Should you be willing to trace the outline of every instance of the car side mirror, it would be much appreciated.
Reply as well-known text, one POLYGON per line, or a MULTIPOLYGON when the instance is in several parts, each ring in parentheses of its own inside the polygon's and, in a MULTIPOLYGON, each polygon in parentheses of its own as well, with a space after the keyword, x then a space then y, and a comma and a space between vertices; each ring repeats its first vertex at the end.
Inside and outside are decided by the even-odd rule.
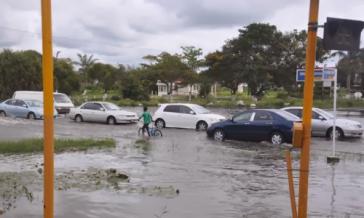
POLYGON ((322 116, 317 117, 319 118, 319 120, 323 121, 327 120, 322 116))
POLYGON ((192 115, 196 115, 196 114, 194 111, 190 111, 191 116, 192 115))
POLYGON ((104 108, 100 108, 101 111, 105 111, 105 109, 104 108))
POLYGON ((29 107, 25 104, 21 105, 26 108, 27 108, 29 107))

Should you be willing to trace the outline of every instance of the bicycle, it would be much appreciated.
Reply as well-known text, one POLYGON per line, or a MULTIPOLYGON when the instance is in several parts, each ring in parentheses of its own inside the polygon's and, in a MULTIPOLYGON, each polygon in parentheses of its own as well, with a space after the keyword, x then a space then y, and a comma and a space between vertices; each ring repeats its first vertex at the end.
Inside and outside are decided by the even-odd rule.
MULTIPOLYGON (((152 136, 157 137, 162 137, 163 135, 161 130, 155 126, 155 125, 152 121, 150 128, 149 126, 149 131, 151 138, 152 136)), ((142 126, 143 128, 143 123, 139 122, 138 136, 143 135, 143 131, 142 126)), ((146 133, 144 132, 144 134, 148 134, 146 133)))

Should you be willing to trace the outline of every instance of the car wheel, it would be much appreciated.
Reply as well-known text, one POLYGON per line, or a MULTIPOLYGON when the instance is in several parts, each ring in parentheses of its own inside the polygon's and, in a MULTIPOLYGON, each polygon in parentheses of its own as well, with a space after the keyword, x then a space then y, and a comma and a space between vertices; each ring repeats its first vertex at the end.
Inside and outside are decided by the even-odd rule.
MULTIPOLYGON (((335 130, 335 138, 339 140, 343 139, 344 138, 344 134, 341 128, 336 127, 335 130)), ((333 137, 333 128, 330 128, 328 131, 327 135, 328 139, 332 139, 333 137)))
POLYGON ((155 126, 160 129, 165 127, 165 121, 161 119, 157 119, 155 123, 155 126))
POLYGON ((223 130, 221 129, 216 129, 214 132, 214 139, 217 141, 224 141, 225 137, 225 134, 223 130))
POLYGON ((207 130, 208 125, 207 124, 205 121, 199 121, 196 126, 196 129, 199 131, 203 131, 207 130))
POLYGON ((4 111, 0 111, 0 117, 6 117, 6 112, 4 111))
POLYGON ((271 134, 270 141, 271 143, 275 145, 279 145, 283 143, 284 141, 284 137, 282 133, 278 132, 274 132, 271 134))
POLYGON ((116 119, 115 118, 111 116, 112 117, 108 117, 107 120, 107 124, 111 125, 115 125, 116 123, 116 119))
POLYGON ((83 119, 81 115, 76 115, 75 117, 75 121, 78 122, 83 122, 83 119))
POLYGON ((28 119, 32 119, 35 120, 36 118, 35 114, 32 112, 30 112, 27 116, 28 119))

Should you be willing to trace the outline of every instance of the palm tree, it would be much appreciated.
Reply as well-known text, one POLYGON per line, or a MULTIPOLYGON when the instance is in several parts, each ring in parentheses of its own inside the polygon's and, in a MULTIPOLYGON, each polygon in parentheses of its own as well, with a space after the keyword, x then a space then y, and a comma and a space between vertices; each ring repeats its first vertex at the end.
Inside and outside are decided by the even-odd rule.
POLYGON ((76 61, 73 63, 81 67, 79 69, 80 74, 84 75, 85 81, 85 83, 88 83, 88 72, 91 67, 95 64, 98 59, 93 58, 93 55, 88 56, 87 54, 83 54, 78 53, 77 55, 79 59, 79 61, 76 61))

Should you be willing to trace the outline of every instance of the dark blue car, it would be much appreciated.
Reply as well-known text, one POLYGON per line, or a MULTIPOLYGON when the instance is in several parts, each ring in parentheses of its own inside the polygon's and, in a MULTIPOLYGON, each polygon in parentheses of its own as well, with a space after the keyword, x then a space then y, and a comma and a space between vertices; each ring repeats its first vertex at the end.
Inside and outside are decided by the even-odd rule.
POLYGON ((254 141, 268 141, 274 144, 281 144, 284 142, 290 143, 292 140, 292 132, 293 122, 297 122, 301 119, 285 111, 274 109, 254 109, 235 114, 231 119, 212 124, 207 131, 207 135, 214 138, 216 140, 222 141, 226 139, 254 141))

